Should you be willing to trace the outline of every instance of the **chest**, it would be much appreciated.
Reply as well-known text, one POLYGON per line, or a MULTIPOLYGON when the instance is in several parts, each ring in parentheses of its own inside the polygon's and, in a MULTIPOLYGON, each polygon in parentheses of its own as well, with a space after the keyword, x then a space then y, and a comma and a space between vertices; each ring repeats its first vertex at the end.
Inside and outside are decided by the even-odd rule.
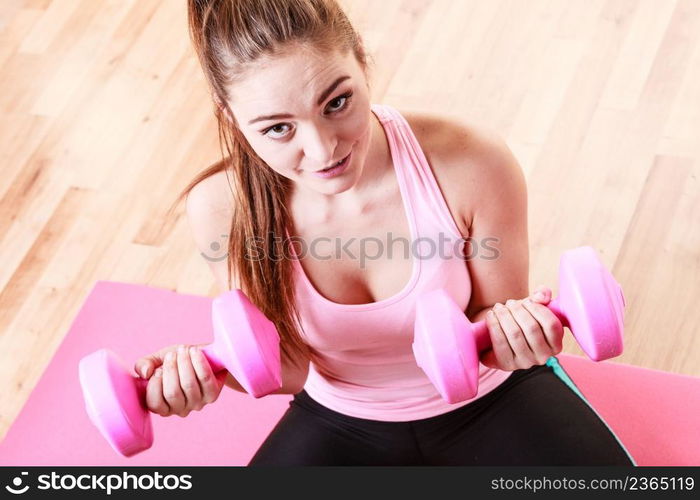
POLYGON ((380 206, 374 207, 361 216, 350 217, 323 224, 314 224, 297 232, 298 242, 294 245, 307 278, 319 294, 331 301, 343 304, 363 304, 381 301, 398 293, 409 283, 413 270, 413 260, 411 252, 412 237, 405 207, 398 187, 385 197, 380 206))

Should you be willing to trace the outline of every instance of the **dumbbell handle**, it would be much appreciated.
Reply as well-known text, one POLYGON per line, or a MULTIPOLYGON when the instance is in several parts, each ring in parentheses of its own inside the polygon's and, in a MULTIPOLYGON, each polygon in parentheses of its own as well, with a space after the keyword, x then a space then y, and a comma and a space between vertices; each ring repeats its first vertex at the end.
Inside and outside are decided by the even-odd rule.
MULTIPOLYGON (((492 346, 486 320, 482 320, 473 324, 473 329, 477 350, 480 355, 491 348, 492 346)), ((565 327, 570 327, 560 308, 560 298, 556 297, 547 304, 545 306, 553 312, 565 327)))
MULTIPOLYGON (((216 344, 208 344, 200 348, 202 352, 209 363, 214 374, 217 374, 222 371, 227 371, 221 359, 221 356, 215 351, 214 346, 216 344)), ((139 376, 136 377, 136 382, 139 392, 144 391, 144 395, 149 379, 144 379, 139 376)))

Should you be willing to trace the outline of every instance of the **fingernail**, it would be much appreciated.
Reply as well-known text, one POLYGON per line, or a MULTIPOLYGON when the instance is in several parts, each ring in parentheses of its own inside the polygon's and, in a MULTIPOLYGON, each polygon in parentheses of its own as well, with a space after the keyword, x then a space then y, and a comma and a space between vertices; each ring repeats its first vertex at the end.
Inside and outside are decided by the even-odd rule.
POLYGON ((147 378, 147 368, 144 364, 140 369, 140 373, 142 377, 143 378, 147 378))
POLYGON ((543 293, 538 291, 538 292, 535 293, 534 297, 538 300, 543 300, 545 297, 543 293))
POLYGON ((175 354, 171 351, 166 354, 165 361, 167 362, 171 362, 174 360, 175 354))
POLYGON ((178 354, 183 355, 184 355, 186 351, 185 346, 181 345, 178 348, 178 354))
POLYGON ((191 346, 189 349, 190 356, 191 355, 195 355, 197 352, 197 347, 195 346, 191 346))
POLYGON ((159 377, 162 375, 162 369, 159 367, 160 368, 156 369, 154 376, 159 377))

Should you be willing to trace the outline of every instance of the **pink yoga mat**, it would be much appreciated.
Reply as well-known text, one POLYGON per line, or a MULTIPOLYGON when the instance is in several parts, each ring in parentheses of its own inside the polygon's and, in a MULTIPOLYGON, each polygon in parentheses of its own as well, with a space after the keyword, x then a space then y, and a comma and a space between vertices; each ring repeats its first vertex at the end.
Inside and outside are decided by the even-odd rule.
POLYGON ((154 444, 151 448, 129 459, 116 454, 92 424, 86 413, 78 377, 78 363, 83 356, 103 347, 113 350, 131 367, 136 359, 168 345, 179 343, 194 344, 210 342, 213 338, 211 318, 211 298, 177 293, 173 291, 138 285, 104 281, 98 281, 89 295, 67 334, 30 397, 0 446, 0 465, 232 465, 245 465, 284 412, 291 395, 272 395, 258 399, 225 387, 216 403, 205 407, 199 412, 191 412, 187 418, 153 416, 154 444))
POLYGON ((643 466, 700 465, 700 378, 641 368, 609 361, 596 363, 582 357, 562 354, 557 356, 560 363, 590 404, 614 432, 638 464, 643 466))
MULTIPOLYGON (((285 411, 291 395, 272 395, 259 399, 225 388, 217 402, 185 418, 153 416, 155 440, 153 448, 128 459, 117 455, 93 426, 86 413, 78 380, 78 363, 81 357, 103 347, 113 350, 131 367, 138 357, 174 343, 204 343, 212 340, 211 299, 138 285, 99 281, 92 290, 56 353, 0 446, 0 465, 199 465, 245 465, 285 411)), ((559 355, 559 361, 592 405, 614 431, 639 465, 700 465, 700 379, 644 369, 610 362, 595 363, 577 356, 559 355)))

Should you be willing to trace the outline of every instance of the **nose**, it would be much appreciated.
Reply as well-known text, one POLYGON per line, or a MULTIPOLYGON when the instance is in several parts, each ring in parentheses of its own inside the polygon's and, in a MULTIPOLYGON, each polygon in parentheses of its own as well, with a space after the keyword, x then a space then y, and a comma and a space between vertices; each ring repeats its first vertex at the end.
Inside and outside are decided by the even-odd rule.
POLYGON ((335 158, 334 156, 337 145, 337 139, 333 131, 315 126, 310 126, 304 135, 302 146, 304 155, 307 159, 308 167, 315 169, 322 168, 330 164, 335 158))

